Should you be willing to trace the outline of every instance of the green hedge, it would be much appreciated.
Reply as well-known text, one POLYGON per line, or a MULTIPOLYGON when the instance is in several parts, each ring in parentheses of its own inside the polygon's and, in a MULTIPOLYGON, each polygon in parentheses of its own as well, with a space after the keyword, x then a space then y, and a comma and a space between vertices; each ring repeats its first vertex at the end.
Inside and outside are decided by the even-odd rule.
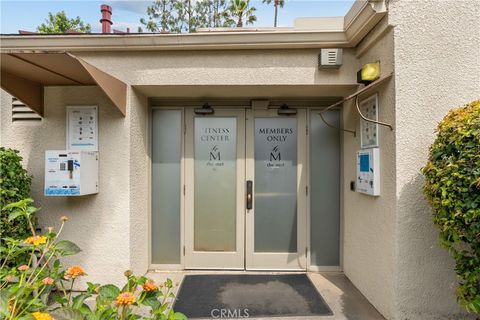
MULTIPOLYGON (((31 182, 32 178, 22 166, 21 162, 22 158, 17 150, 0 147, 0 232, 1 238, 11 237, 17 239, 24 239, 32 234, 27 221, 24 217, 11 221, 8 220, 10 209, 4 209, 5 205, 30 197, 31 182)), ((1 240, 0 245, 4 246, 3 240, 1 240)))
POLYGON ((457 289, 458 303, 469 312, 480 313, 480 168, 480 99, 457 109, 451 110, 438 126, 436 139, 430 148, 429 159, 426 166, 422 170, 425 177, 424 192, 433 209, 433 220, 440 231, 440 238, 442 246, 449 250, 456 262, 455 270, 460 279, 460 283, 457 289))

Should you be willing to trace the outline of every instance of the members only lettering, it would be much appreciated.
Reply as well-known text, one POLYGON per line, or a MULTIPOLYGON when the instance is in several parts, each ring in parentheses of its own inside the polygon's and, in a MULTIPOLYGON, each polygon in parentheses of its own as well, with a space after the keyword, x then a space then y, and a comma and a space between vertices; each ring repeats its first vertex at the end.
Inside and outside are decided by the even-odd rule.
POLYGON ((290 135, 294 133, 294 132, 293 128, 260 128, 258 132, 260 134, 266 135, 266 140, 269 142, 282 142, 286 141, 288 135, 290 135))

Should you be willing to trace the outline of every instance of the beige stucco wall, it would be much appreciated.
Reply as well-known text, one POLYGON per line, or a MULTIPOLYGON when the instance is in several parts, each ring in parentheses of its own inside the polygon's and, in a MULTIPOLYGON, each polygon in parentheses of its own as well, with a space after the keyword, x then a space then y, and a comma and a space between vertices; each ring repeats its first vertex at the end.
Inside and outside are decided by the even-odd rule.
POLYGON ((18 149, 23 157, 25 167, 33 175, 32 196, 36 205, 42 208, 38 216, 40 225, 44 230, 50 226, 58 228, 61 216, 66 215, 70 219, 64 230, 64 237, 77 243, 83 251, 79 255, 66 259, 67 263, 81 264, 89 275, 88 281, 102 283, 122 280, 123 271, 129 269, 131 256, 130 245, 130 200, 129 173, 130 143, 129 118, 124 118, 98 87, 50 87, 45 90, 45 116, 40 123, 33 124, 11 123, 11 97, 2 90, 1 95, 2 99, 1 128, 0 142, 2 146, 18 149), (44 178, 44 150, 64 150, 66 137, 66 121, 65 105, 88 105, 99 105, 99 194, 77 197, 47 197, 43 196, 44 178))
POLYGON ((459 106, 480 97, 480 4, 477 0, 455 1, 418 1, 414 2, 398 0, 390 3, 390 23, 394 25, 396 103, 396 194, 397 198, 396 217, 396 307, 397 319, 463 319, 467 316, 460 315, 454 292, 457 282, 453 269, 453 262, 447 252, 438 246, 437 230, 432 226, 430 210, 422 194, 423 179, 419 171, 426 162, 428 147, 434 139, 434 130, 439 122, 449 109, 459 106))
POLYGON ((149 216, 150 212, 150 189, 149 166, 150 160, 148 126, 148 102, 147 98, 135 90, 129 90, 129 97, 130 103, 128 113, 129 121, 130 125, 129 132, 130 139, 129 144, 129 153, 130 157, 128 165, 130 181, 130 243, 130 267, 135 273, 140 274, 148 270, 149 264, 149 244, 150 220, 149 216))
MULTIPOLYGON (((343 239, 343 268, 346 275, 354 284, 381 313, 389 319, 393 319, 395 312, 395 173, 395 132, 385 127, 379 127, 380 160, 381 180, 381 196, 374 197, 350 191, 350 181, 356 181, 356 153, 360 148, 360 120, 353 101, 343 104, 343 125, 346 129, 357 130, 356 138, 350 133, 343 133, 343 179, 342 183, 344 224, 343 239)), ((380 61, 383 76, 393 71, 393 32, 389 28, 385 18, 371 33, 364 41, 360 48, 356 70, 360 69, 363 64, 380 61), (367 48, 363 47, 368 44, 367 48)), ((374 93, 378 93, 379 105, 379 119, 386 122, 395 123, 394 79, 390 79, 387 83, 359 98, 360 101, 374 93)))
POLYGON ((235 50, 213 51, 186 51, 120 52, 113 53, 105 52, 91 53, 78 51, 77 55, 101 69, 106 70, 114 76, 132 85, 200 85, 204 86, 209 85, 298 85, 313 84, 317 85, 336 84, 350 84, 355 83, 355 75, 356 61, 353 49, 345 49, 342 69, 336 70, 326 70, 318 71, 318 49, 304 49, 288 50, 235 50))
POLYGON ((73 241, 81 247, 82 253, 65 261, 69 263, 81 264, 89 275, 88 282, 119 282, 123 280, 123 272, 129 268, 142 275, 148 268, 148 237, 149 227, 148 208, 149 190, 148 167, 148 103, 147 98, 133 90, 128 92, 129 104, 127 117, 123 117, 102 91, 97 87, 52 87, 45 90, 45 116, 40 123, 12 123, 10 114, 11 96, 1 89, 1 102, 2 103, 0 145, 19 150, 24 158, 24 165, 33 176, 32 196, 37 206, 42 208, 39 215, 39 224, 45 231, 48 226, 59 227, 60 217, 64 215, 70 217, 63 234, 65 238, 73 241), (95 195, 76 197, 47 197, 43 196, 44 178, 44 150, 65 150, 66 122, 65 105, 99 105, 99 193, 95 195))
MULTIPOLYGON (((344 248, 343 257, 345 273, 379 311, 388 319, 463 319, 476 317, 463 313, 456 303, 455 290, 458 280, 455 275, 453 259, 438 244, 438 233, 431 221, 431 211, 422 194, 423 179, 419 171, 426 161, 429 146, 433 140, 435 127, 449 109, 480 98, 480 7, 477 1, 433 1, 415 2, 398 0, 389 2, 389 14, 357 48, 359 64, 381 60, 382 74, 389 72, 389 65, 395 65, 395 78, 378 90, 380 106, 380 120, 395 124, 395 131, 391 133, 387 127, 380 129, 382 195, 376 199, 349 191, 349 182, 355 178, 354 152, 360 147, 359 138, 353 139, 350 134, 344 134, 344 177, 343 183, 344 205, 344 248)), ((352 102, 344 105, 344 126, 359 129, 358 117, 352 111, 352 102)))

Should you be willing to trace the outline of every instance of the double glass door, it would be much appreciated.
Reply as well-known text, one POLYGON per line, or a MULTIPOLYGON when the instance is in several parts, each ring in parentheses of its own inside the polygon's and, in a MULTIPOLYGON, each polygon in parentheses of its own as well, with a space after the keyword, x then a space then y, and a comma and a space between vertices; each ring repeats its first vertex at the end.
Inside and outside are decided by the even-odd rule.
POLYGON ((250 109, 215 109, 212 115, 197 115, 193 108, 186 111, 185 160, 185 267, 191 269, 239 269, 262 270, 306 270, 306 178, 305 174, 306 136, 306 111, 298 108, 296 114, 279 115, 277 109, 254 110, 250 109))

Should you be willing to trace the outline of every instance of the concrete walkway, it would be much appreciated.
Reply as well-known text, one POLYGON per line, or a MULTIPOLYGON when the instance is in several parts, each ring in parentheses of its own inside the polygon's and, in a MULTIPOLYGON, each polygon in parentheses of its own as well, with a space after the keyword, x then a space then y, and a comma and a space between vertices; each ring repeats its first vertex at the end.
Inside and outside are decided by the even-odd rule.
MULTIPOLYGON (((384 320, 384 318, 353 285, 343 273, 335 272, 309 272, 308 276, 327 303, 333 312, 333 316, 305 317, 301 317, 302 320, 329 320, 333 319, 338 320, 384 320)), ((161 271, 156 272, 152 271, 146 275, 157 282, 163 282, 166 278, 170 278, 174 283, 180 284, 186 274, 255 274, 260 272, 236 271, 161 271)), ((279 319, 292 320, 294 317, 269 317, 261 319, 270 320, 279 319)), ((280 274, 277 272, 269 272, 269 274, 280 274)), ((177 286, 174 293, 178 292, 177 286)))

